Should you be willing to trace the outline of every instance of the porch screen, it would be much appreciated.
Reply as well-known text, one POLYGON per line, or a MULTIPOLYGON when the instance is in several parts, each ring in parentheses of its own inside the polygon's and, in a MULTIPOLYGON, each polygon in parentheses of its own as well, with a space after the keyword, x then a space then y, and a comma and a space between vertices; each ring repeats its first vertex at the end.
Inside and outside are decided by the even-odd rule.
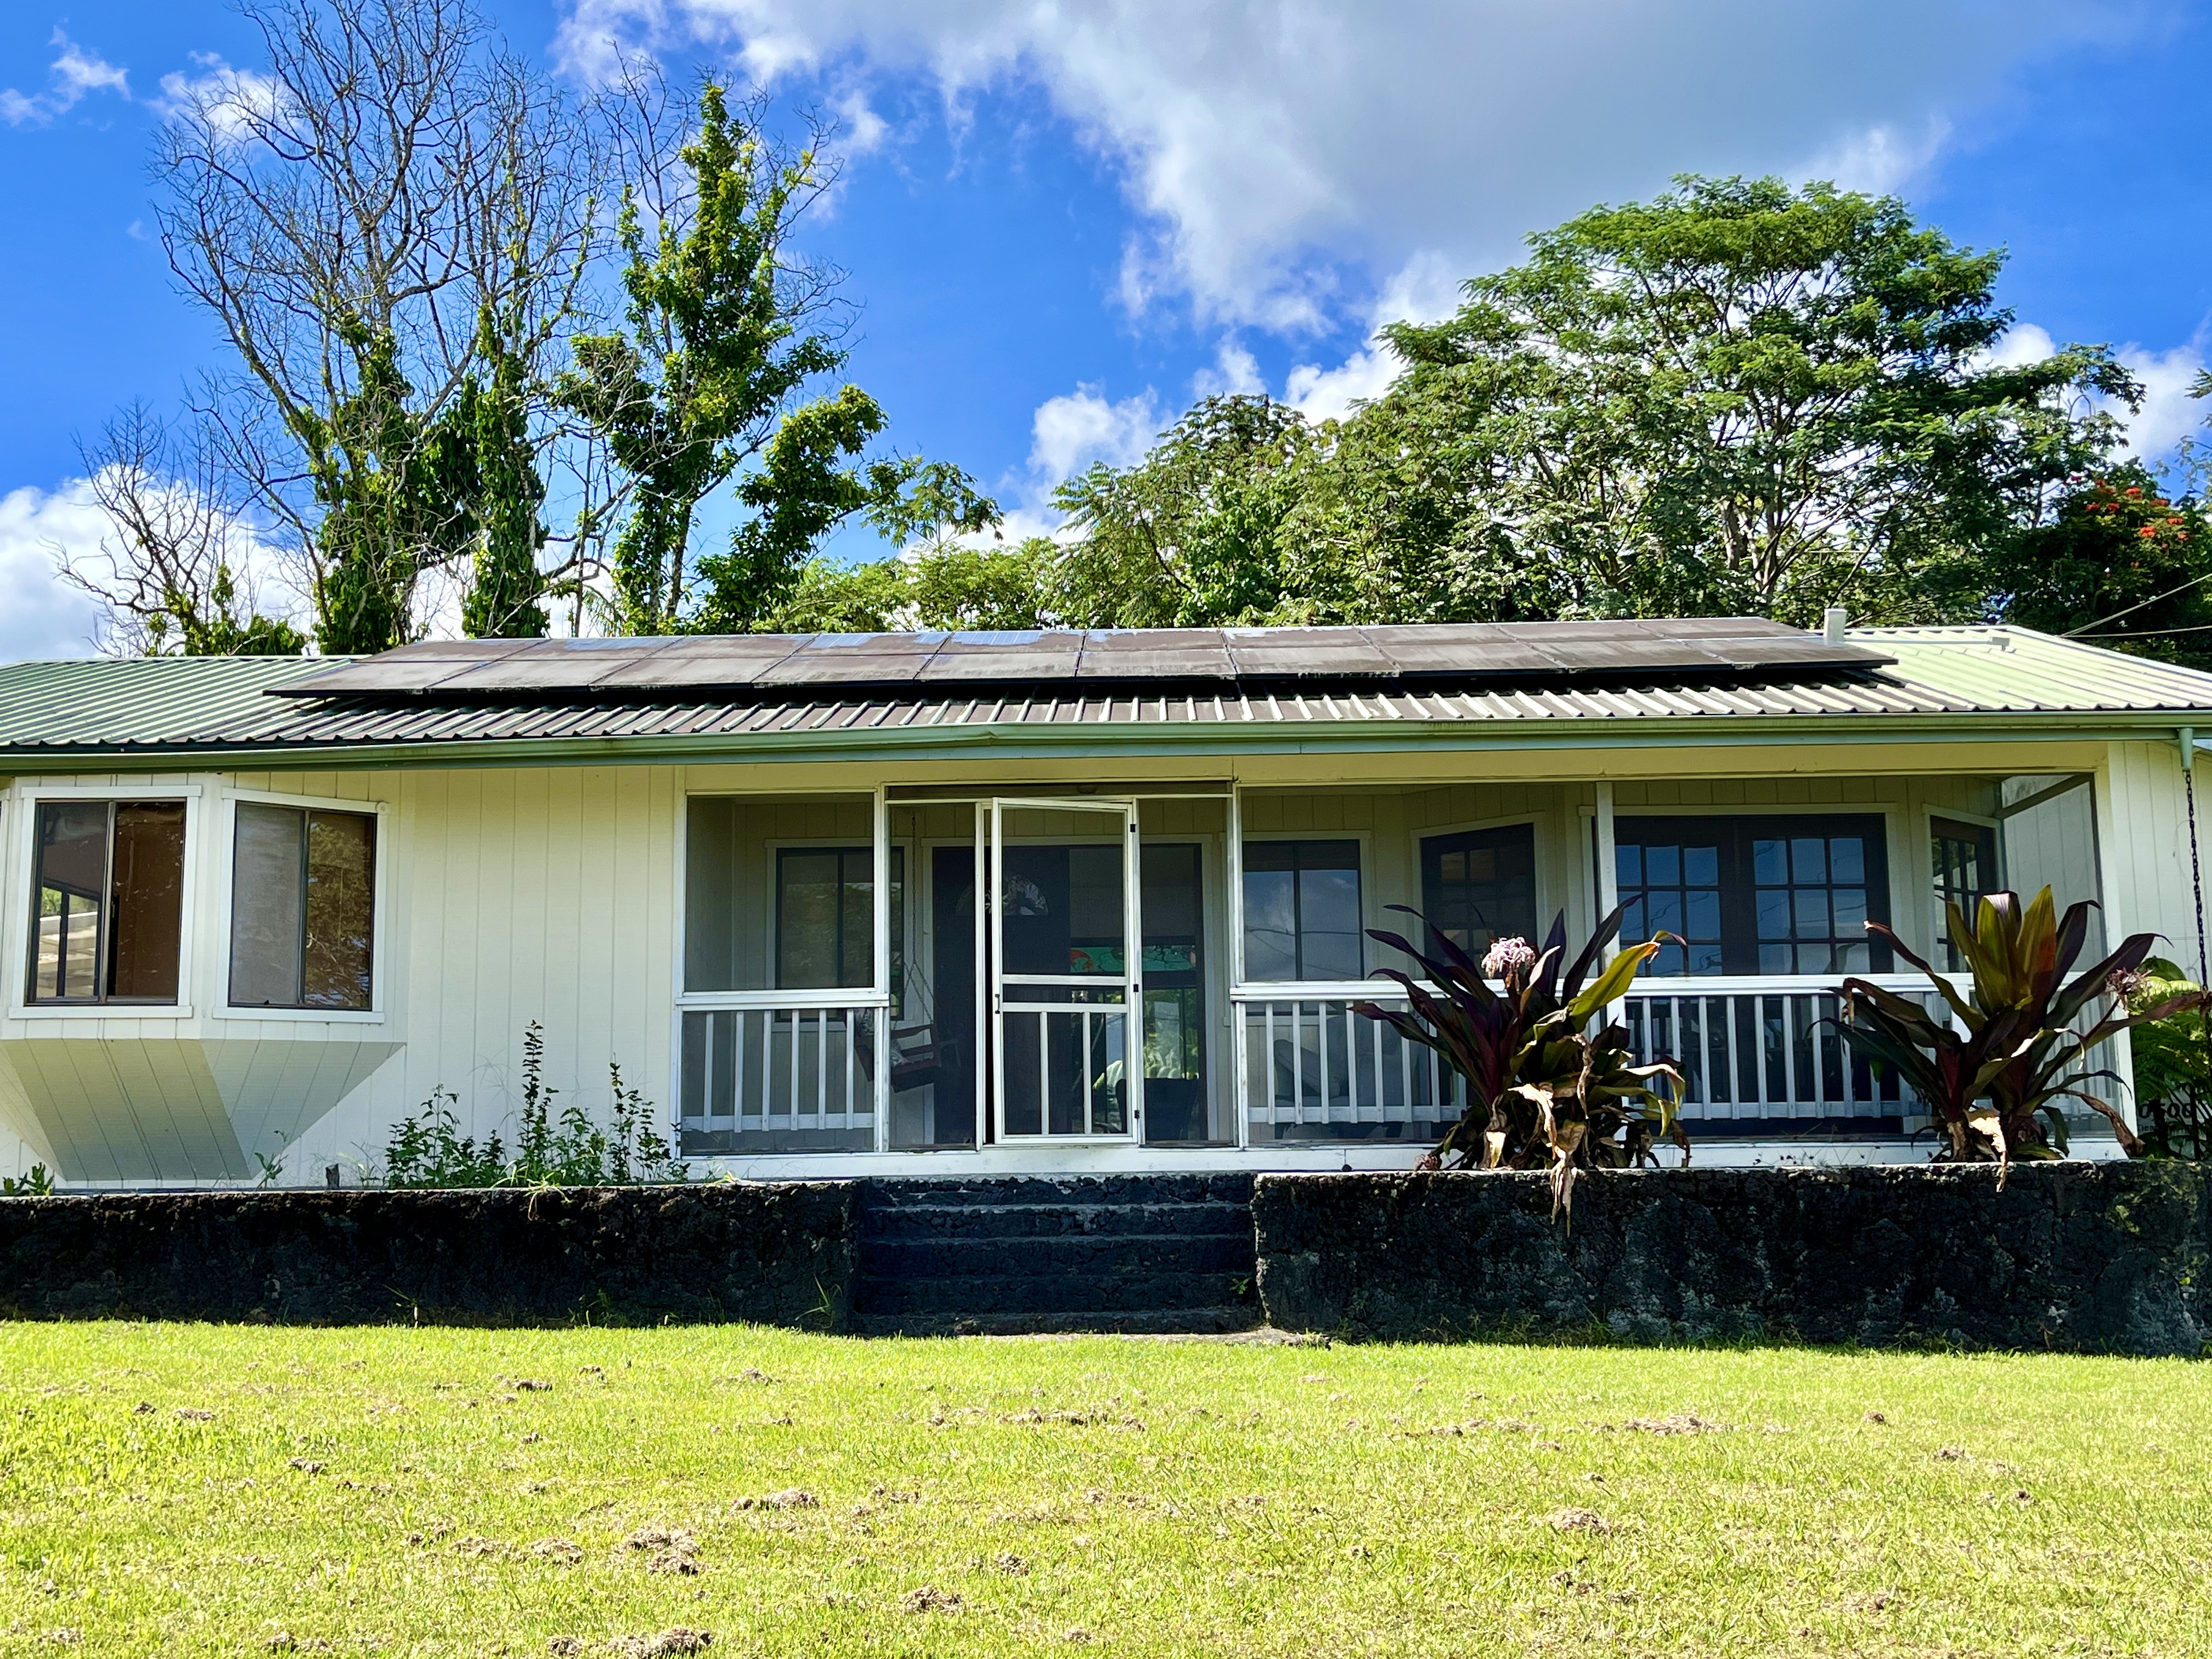
POLYGON ((1621 817, 1615 823, 1616 876, 1624 912, 1620 937, 1629 942, 1674 934, 1650 966, 1653 975, 1820 975, 1890 970, 1891 952, 1864 929, 1868 920, 1887 921, 1889 911, 1883 820, 1877 816, 1788 817, 1621 817))
POLYGON ((184 801, 43 801, 37 805, 33 910, 28 998, 30 1001, 176 1003, 179 986, 185 811, 184 801))
POLYGON ((375 819, 373 814, 242 803, 237 807, 229 961, 229 1001, 232 1006, 366 1011, 372 1007, 374 915, 375 819))
POLYGON ((874 981, 872 804, 866 796, 700 796, 687 800, 684 852, 684 990, 690 994, 870 987, 874 981))

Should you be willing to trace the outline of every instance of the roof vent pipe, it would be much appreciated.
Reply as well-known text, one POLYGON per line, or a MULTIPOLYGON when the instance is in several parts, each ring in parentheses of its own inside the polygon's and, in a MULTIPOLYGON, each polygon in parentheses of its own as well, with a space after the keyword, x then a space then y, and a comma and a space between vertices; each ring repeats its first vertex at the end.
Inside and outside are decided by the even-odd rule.
POLYGON ((1846 608, 1831 605, 1824 610, 1823 633, 1826 639, 1831 644, 1844 644, 1848 622, 1846 608))

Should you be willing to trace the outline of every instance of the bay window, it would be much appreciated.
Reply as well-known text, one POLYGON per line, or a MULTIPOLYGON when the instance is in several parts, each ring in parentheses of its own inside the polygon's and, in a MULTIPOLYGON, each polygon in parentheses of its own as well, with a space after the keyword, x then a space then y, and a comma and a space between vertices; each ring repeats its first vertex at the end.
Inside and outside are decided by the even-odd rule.
POLYGON ((183 800, 71 799, 36 803, 33 907, 27 1000, 34 1004, 176 1004, 180 981, 186 806, 183 800))
POLYGON ((233 1007, 368 1012, 373 1006, 376 822, 370 813, 240 802, 234 851, 228 1001, 233 1007))

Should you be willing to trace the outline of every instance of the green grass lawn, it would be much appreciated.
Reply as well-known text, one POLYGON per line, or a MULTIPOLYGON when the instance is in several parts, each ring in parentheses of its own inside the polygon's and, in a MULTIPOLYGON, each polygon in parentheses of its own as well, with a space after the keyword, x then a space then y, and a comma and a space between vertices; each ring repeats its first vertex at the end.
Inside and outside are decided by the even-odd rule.
POLYGON ((0 1326, 0 1644, 5 1654, 523 1654, 683 1651, 679 1629, 712 1632, 711 1655, 1218 1654, 2212 1654, 2212 1368, 2180 1362, 1494 1346, 1317 1348, 1108 1339, 872 1342, 733 1328, 535 1332, 19 1324, 0 1326))

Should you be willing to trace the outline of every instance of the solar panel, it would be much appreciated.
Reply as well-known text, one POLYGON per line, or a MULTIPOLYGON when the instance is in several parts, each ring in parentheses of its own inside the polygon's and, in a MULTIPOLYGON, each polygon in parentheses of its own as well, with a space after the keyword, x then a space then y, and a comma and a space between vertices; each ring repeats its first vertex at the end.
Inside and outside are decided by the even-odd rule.
POLYGON ((1234 673, 1230 652, 1219 630, 1191 629, 1128 630, 1091 630, 1084 635, 1077 675, 1085 678, 1176 678, 1224 679, 1234 673))
POLYGON ((1224 637, 1238 675, 1249 678, 1357 677, 1389 676, 1395 671, 1390 658, 1370 639, 1366 631, 1350 628, 1255 629, 1224 629, 1224 637))
POLYGON ((1868 669, 1893 660, 1880 652, 1758 618, 1723 617, 1350 627, 926 632, 428 642, 401 648, 270 688, 272 695, 444 697, 739 692, 775 687, 1016 684, 1066 680, 1165 680, 1571 679, 1577 676, 1711 675, 1868 669))

